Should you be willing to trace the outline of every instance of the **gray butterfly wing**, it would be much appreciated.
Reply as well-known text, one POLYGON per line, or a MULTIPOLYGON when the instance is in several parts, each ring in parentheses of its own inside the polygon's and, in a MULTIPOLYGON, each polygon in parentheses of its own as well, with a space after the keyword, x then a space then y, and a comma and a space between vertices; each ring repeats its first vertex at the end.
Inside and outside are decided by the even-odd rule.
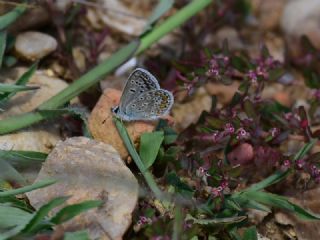
POLYGON ((152 74, 145 70, 141 68, 138 68, 133 71, 129 77, 125 86, 120 100, 119 109, 120 112, 125 112, 126 107, 128 106, 130 102, 131 102, 145 92, 153 90, 160 89, 160 87, 157 80, 152 74))
POLYGON ((166 90, 162 89, 158 89, 156 90, 152 90, 144 93, 128 104, 125 110, 125 114, 130 117, 130 120, 153 120, 167 114, 170 110, 173 104, 174 100, 172 93, 166 90))

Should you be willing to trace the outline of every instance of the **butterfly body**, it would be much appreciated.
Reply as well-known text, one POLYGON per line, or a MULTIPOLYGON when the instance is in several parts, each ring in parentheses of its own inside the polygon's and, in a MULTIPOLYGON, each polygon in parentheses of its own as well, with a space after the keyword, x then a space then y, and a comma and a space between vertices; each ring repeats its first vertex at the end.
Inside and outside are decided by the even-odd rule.
POLYGON ((112 112, 118 117, 125 121, 146 120, 155 120, 169 113, 174 101, 174 98, 171 92, 161 89, 156 78, 152 74, 145 70, 141 68, 137 68, 130 75, 124 88, 123 93, 121 97, 119 106, 112 109, 112 112))

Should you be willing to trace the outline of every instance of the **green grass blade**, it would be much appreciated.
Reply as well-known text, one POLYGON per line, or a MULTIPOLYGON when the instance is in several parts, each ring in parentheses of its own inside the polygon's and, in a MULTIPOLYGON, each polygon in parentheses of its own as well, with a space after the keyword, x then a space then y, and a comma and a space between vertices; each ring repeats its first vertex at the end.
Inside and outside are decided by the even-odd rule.
POLYGON ((148 21, 144 29, 142 34, 152 29, 152 25, 154 25, 158 19, 171 9, 174 3, 174 1, 172 0, 159 0, 157 6, 156 6, 148 20, 148 21))
POLYGON ((255 192, 246 192, 241 195, 245 197, 248 199, 254 200, 263 204, 282 209, 287 210, 294 213, 299 217, 302 219, 307 220, 320 220, 320 215, 304 209, 296 204, 292 203, 285 197, 270 193, 266 192, 259 191, 255 192))
POLYGON ((11 196, 19 194, 21 194, 32 191, 36 189, 42 188, 53 184, 56 183, 56 180, 48 179, 50 180, 46 180, 40 181, 31 185, 16 189, 4 191, 5 192, 0 192, 0 197, 4 197, 11 196))
POLYGON ((5 93, 9 93, 22 91, 33 90, 37 89, 40 87, 32 86, 21 86, 12 84, 0 83, 0 92, 5 93))
POLYGON ((90 200, 78 204, 74 204, 69 206, 67 206, 60 210, 50 221, 55 224, 60 224, 67 221, 80 214, 84 212, 93 208, 96 208, 102 205, 103 202, 102 201, 94 200, 90 200))
POLYGON ((252 185, 248 188, 242 191, 242 192, 247 191, 256 191, 261 190, 267 187, 283 180, 290 174, 290 170, 286 170, 288 171, 278 171, 270 176, 263 180, 258 183, 252 185))
MULTIPOLYGON (((15 85, 10 85, 13 86, 16 88, 21 89, 20 91, 31 90, 39 88, 37 87, 29 87, 25 86, 31 78, 35 72, 37 68, 37 63, 35 63, 17 80, 15 85)), ((14 90, 16 91, 4 93, 0 95, 0 101, 4 102, 12 97, 16 94, 17 90, 14 90)))
POLYGON ((317 141, 317 139, 312 139, 312 140, 303 146, 294 157, 294 161, 298 160, 302 158, 310 151, 317 141))
POLYGON ((0 31, 4 30, 6 28, 19 18, 25 11, 26 9, 23 5, 19 5, 11 11, 1 16, 0 17, 0 31))
POLYGON ((157 198, 162 198, 163 196, 162 192, 158 186, 157 185, 154 179, 152 174, 147 170, 142 161, 134 146, 130 137, 125 127, 122 122, 119 119, 115 118, 114 120, 118 131, 129 153, 133 159, 135 163, 144 177, 148 185, 153 192, 157 198))
POLYGON ((6 48, 7 32, 5 31, 0 31, 0 69, 2 68, 2 64, 4 56, 4 55, 6 48))
POLYGON ((51 210, 64 203, 69 198, 67 197, 59 197, 52 200, 46 204, 41 207, 36 213, 33 217, 28 223, 22 231, 24 233, 36 233, 39 229, 40 226, 41 228, 41 223, 51 210))
MULTIPOLYGON (((123 56, 123 52, 130 52, 128 49, 132 50, 131 54, 137 55, 156 42, 174 29, 182 24, 197 13, 210 4, 213 0, 194 0, 165 21, 159 26, 155 28, 149 33, 144 36, 139 43, 133 42, 124 47, 114 54, 107 60, 103 62, 62 91, 42 104, 41 103, 40 109, 56 109, 68 102, 76 96, 90 87, 99 81, 99 78, 109 73, 122 64, 124 59, 120 59, 119 55, 123 56), (136 50, 137 46, 139 50, 136 50)), ((33 112, 11 117, 0 121, 0 134, 8 133, 30 125, 45 119, 46 117, 36 112, 33 112)))
POLYGON ((47 110, 56 109, 60 107, 74 98, 87 89, 100 81, 100 78, 104 76, 109 73, 128 60, 133 56, 137 49, 140 43, 141 42, 137 40, 132 42, 118 51, 109 58, 85 74, 66 88, 56 95, 44 103, 39 106, 39 110, 47 110))

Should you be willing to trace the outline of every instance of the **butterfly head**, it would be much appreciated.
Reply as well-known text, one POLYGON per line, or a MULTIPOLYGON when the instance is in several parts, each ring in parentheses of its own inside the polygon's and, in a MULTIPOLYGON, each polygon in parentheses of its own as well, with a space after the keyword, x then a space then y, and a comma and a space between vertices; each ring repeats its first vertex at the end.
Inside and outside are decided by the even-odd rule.
POLYGON ((119 111, 119 106, 115 106, 117 107, 113 107, 111 108, 112 114, 113 112, 116 116, 119 111))

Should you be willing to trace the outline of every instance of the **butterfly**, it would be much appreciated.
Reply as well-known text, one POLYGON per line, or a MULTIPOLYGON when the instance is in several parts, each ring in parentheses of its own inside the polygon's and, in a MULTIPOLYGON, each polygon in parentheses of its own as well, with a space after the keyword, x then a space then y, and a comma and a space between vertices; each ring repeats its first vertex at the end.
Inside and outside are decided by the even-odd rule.
POLYGON ((174 98, 171 92, 160 88, 159 84, 157 80, 151 73, 144 69, 140 68, 136 68, 130 75, 127 81, 125 86, 121 97, 119 106, 112 108, 112 111, 116 116, 125 121, 144 120, 155 120, 169 113, 170 110, 174 102, 174 98))

